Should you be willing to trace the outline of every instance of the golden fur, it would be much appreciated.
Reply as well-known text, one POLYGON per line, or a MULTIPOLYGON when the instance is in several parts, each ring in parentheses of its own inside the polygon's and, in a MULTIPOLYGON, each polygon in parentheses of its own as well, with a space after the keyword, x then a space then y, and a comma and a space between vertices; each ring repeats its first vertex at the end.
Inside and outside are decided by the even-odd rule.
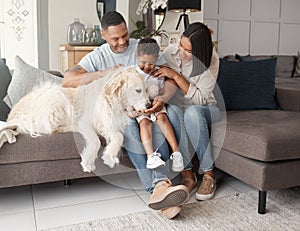
POLYGON ((20 133, 30 134, 33 137, 62 132, 73 131, 81 133, 86 141, 86 145, 81 154, 82 159, 81 163, 83 170, 89 172, 95 169, 95 161, 101 144, 98 135, 102 135, 106 140, 107 144, 102 157, 104 163, 111 167, 119 163, 118 153, 123 143, 123 132, 125 127, 129 120, 126 110, 131 109, 139 110, 145 109, 149 101, 142 77, 138 74, 134 68, 121 68, 104 78, 100 78, 87 85, 83 85, 77 88, 64 88, 58 85, 46 84, 34 90, 30 93, 22 98, 12 109, 6 122, 6 126, 16 125, 17 129, 20 133))

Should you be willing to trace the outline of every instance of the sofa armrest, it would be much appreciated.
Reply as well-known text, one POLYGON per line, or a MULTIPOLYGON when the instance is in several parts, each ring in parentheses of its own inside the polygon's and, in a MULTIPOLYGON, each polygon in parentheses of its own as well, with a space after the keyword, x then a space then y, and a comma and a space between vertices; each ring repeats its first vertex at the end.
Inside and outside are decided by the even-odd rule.
POLYGON ((294 84, 296 85, 290 84, 281 84, 276 86, 276 91, 277 101, 281 109, 284 110, 291 111, 300 112, 300 84, 294 84))

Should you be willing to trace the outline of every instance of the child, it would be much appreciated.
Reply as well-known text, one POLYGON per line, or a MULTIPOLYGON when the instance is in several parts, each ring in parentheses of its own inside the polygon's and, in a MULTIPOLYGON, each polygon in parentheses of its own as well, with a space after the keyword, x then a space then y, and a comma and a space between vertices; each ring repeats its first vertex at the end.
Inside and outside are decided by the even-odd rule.
MULTIPOLYGON (((181 172, 184 168, 182 155, 179 151, 178 143, 177 142, 172 125, 171 125, 167 116, 167 112, 165 106, 161 111, 154 113, 150 115, 141 115, 136 118, 139 124, 140 129, 140 133, 141 139, 147 155, 147 163, 146 167, 149 169, 154 169, 160 166, 165 166, 165 162, 160 158, 161 154, 153 150, 152 139, 152 121, 157 123, 168 142, 171 148, 173 153, 171 154, 170 159, 173 160, 172 165, 172 170, 175 172, 181 172)), ((157 60, 159 53, 160 48, 156 41, 151 38, 144 38, 139 41, 138 46, 137 55, 138 65, 136 68, 139 73, 143 76, 145 80, 146 86, 150 99, 152 100, 158 95, 162 94, 164 89, 164 80, 155 78, 150 75, 156 68, 155 64, 157 60)))

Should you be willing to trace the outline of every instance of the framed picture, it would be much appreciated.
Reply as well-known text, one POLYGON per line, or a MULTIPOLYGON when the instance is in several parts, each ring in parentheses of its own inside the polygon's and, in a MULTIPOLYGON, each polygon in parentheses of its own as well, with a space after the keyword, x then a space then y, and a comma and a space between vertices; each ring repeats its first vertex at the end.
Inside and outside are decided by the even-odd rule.
POLYGON ((169 45, 172 44, 177 44, 179 41, 181 33, 180 31, 170 31, 169 34, 169 45))

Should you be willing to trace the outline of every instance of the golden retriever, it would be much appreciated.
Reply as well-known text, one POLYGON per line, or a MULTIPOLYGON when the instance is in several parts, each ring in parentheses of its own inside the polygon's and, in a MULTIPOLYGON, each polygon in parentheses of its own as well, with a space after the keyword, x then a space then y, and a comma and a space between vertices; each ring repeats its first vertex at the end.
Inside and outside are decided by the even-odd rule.
POLYGON ((102 158, 108 166, 113 167, 119 163, 118 154, 123 142, 123 132, 126 125, 129 121, 129 116, 130 110, 134 110, 138 111, 147 107, 150 103, 145 87, 143 79, 134 68, 119 68, 118 70, 103 78, 94 81, 89 84, 83 85, 77 88, 64 88, 58 85, 50 84, 45 84, 22 98, 12 109, 9 115, 6 123, 1 125, 0 133, 0 137, 5 138, 9 129, 15 127, 14 133, 11 138, 5 141, 14 142, 14 135, 21 133, 29 134, 33 137, 49 134, 73 131, 81 133, 85 139, 86 143, 85 147, 80 155, 82 159, 81 164, 83 171, 90 172, 95 169, 95 162, 101 143, 98 135, 102 135, 106 139, 107 145, 104 150, 102 158))

